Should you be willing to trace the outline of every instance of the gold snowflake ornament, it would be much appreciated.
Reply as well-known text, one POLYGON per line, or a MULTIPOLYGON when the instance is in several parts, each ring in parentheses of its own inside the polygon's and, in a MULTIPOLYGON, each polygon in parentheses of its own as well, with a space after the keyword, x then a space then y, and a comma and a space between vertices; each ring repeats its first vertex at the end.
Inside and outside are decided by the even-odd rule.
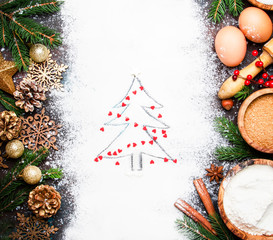
POLYGON ((37 63, 32 61, 29 67, 27 77, 25 78, 30 79, 36 81, 46 90, 53 89, 61 90, 63 88, 63 84, 61 82, 62 77, 62 73, 65 72, 68 67, 69 66, 63 65, 65 64, 58 65, 56 61, 51 59, 52 55, 50 53, 49 56, 47 60, 41 63, 37 63))
POLYGON ((51 238, 50 239, 51 234, 55 234, 58 230, 59 229, 53 226, 49 226, 46 221, 38 219, 38 218, 33 216, 29 217, 25 217, 24 214, 17 213, 17 219, 19 223, 16 228, 17 228, 16 232, 13 232, 9 237, 14 240, 18 239, 33 240, 50 240, 51 238))
POLYGON ((61 125, 56 125, 54 120, 50 120, 49 116, 45 116, 45 108, 43 108, 41 112, 41 114, 35 114, 34 117, 30 116, 26 118, 22 118, 22 129, 20 133, 20 140, 24 143, 22 144, 27 145, 28 149, 30 149, 34 151, 37 151, 40 147, 44 147, 48 149, 52 147, 53 149, 58 150, 57 146, 55 146, 56 138, 56 137, 58 133, 58 128, 61 128, 61 125))

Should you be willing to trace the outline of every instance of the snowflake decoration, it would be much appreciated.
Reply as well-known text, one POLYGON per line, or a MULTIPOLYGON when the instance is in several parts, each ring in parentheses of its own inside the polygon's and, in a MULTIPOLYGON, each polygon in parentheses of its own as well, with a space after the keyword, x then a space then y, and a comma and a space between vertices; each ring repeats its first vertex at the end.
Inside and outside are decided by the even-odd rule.
POLYGON ((56 61, 51 59, 52 55, 50 54, 47 60, 41 63, 37 63, 32 61, 30 66, 28 70, 28 73, 26 78, 29 79, 37 81, 46 91, 52 88, 59 90, 63 88, 63 84, 60 82, 63 77, 62 78, 62 73, 65 72, 68 67, 69 66, 63 65, 65 64, 58 65, 56 61))
POLYGON ((17 220, 20 222, 18 223, 16 232, 13 232, 9 237, 14 240, 18 239, 35 240, 51 240, 50 236, 51 234, 55 234, 58 230, 59 229, 53 226, 49 226, 47 222, 43 220, 41 220, 34 216, 29 217, 25 217, 24 214, 17 213, 17 220))
POLYGON ((34 117, 30 116, 27 118, 22 118, 22 129, 20 135, 20 139, 28 148, 29 149, 36 151, 42 146, 48 149, 51 147, 56 150, 58 150, 58 149, 54 144, 56 141, 56 137, 58 133, 58 128, 62 127, 60 126, 62 125, 56 125, 54 120, 50 120, 49 116, 45 116, 45 108, 43 108, 41 112, 41 114, 35 114, 34 117))

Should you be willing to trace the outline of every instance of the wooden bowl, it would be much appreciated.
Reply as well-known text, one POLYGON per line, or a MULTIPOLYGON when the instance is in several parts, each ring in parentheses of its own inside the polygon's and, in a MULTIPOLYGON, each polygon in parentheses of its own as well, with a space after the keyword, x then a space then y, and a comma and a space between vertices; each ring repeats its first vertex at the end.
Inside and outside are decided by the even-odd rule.
POLYGON ((273 9, 273 5, 264 4, 258 1, 254 0, 248 0, 251 4, 257 7, 265 10, 269 10, 272 11, 273 9))
POLYGON ((226 225, 230 230, 232 232, 237 236, 242 239, 253 240, 273 240, 273 235, 253 235, 243 231, 235 226, 236 225, 232 224, 226 215, 223 204, 224 194, 226 188, 232 177, 245 168, 245 167, 256 164, 263 165, 268 165, 272 167, 273 167, 273 161, 264 159, 252 159, 237 165, 230 170, 225 177, 222 182, 220 186, 218 197, 218 206, 220 214, 223 220, 226 225))
MULTIPOLYGON (((267 88, 265 89, 259 90, 250 95, 242 104, 239 110, 238 117, 238 127, 241 134, 245 141, 252 147, 259 151, 267 153, 273 153, 273 146, 263 146, 257 142, 253 139, 251 139, 246 130, 245 125, 245 114, 248 108, 253 101, 262 96, 269 94, 273 94, 273 89, 271 88, 267 88)), ((273 129, 268 129, 266 130, 272 132, 273 130, 273 129)), ((267 122, 270 123, 272 122, 267 122)))

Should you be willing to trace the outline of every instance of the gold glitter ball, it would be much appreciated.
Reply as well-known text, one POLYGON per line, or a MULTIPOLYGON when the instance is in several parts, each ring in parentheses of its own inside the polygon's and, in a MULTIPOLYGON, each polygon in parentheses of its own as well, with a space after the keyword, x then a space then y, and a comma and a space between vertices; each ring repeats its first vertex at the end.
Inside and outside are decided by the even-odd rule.
POLYGON ((24 146, 22 142, 18 140, 13 140, 8 142, 5 148, 6 150, 6 152, 9 158, 16 158, 14 159, 18 158, 22 156, 24 152, 24 146))
POLYGON ((38 63, 44 62, 48 57, 49 55, 49 51, 46 46, 45 46, 41 44, 37 44, 33 45, 30 49, 30 52, 29 53, 32 60, 38 63))
POLYGON ((38 167, 34 166, 28 166, 23 170, 23 174, 21 176, 25 182, 31 185, 35 185, 35 184, 39 183, 39 182, 41 179, 42 175, 41 171, 38 167))

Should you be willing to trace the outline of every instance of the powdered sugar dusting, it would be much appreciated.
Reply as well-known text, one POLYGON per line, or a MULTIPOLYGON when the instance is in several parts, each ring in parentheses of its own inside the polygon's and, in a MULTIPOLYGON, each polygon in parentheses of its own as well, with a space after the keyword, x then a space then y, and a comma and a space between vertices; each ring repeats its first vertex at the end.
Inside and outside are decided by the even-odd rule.
POLYGON ((216 100, 216 95, 220 83, 219 78, 225 78, 227 73, 216 75, 214 62, 216 55, 211 49, 214 36, 208 36, 205 26, 206 22, 201 16, 201 8, 191 0, 161 0, 139 1, 117 0, 90 1, 83 5, 71 0, 67 0, 62 10, 65 26, 64 37, 69 49, 70 67, 67 74, 64 92, 52 92, 51 97, 54 101, 54 107, 62 117, 66 129, 62 143, 62 147, 55 157, 64 167, 65 173, 73 177, 70 190, 76 205, 76 211, 71 223, 66 230, 65 239, 110 239, 115 240, 128 239, 132 240, 137 239, 183 239, 182 235, 175 229, 174 220, 181 215, 172 205, 177 198, 190 199, 194 190, 192 182, 194 177, 204 177, 204 168, 209 166, 214 148, 222 141, 213 128, 213 119, 221 113, 216 100), (104 146, 108 144, 112 136, 99 131, 109 111, 127 91, 133 79, 132 74, 137 75, 152 96, 164 106, 164 121, 169 124, 168 138, 164 143, 164 147, 170 155, 177 157, 177 164, 156 161, 152 164, 145 163, 142 171, 133 171, 125 164, 116 165, 104 158, 98 163, 93 160, 104 146))

